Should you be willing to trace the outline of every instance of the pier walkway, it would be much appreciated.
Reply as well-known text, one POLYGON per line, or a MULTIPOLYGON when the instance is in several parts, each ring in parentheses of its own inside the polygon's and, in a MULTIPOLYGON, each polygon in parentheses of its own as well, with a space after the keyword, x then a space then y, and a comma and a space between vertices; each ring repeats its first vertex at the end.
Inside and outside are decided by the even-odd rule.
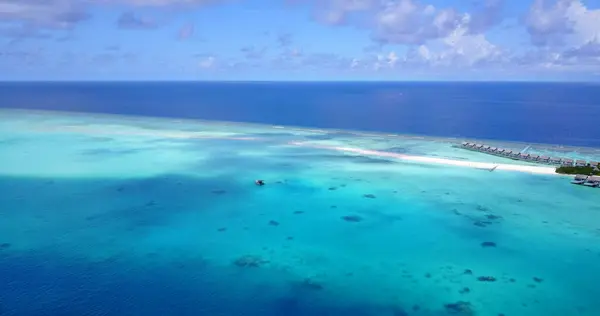
POLYGON ((482 144, 464 142, 458 147, 470 150, 516 160, 545 164, 560 166, 576 166, 583 167, 588 166, 598 168, 600 168, 600 163, 594 161, 576 160, 565 158, 552 157, 526 153, 531 147, 531 145, 527 145, 524 149, 519 152, 507 149, 499 148, 494 147, 482 144))

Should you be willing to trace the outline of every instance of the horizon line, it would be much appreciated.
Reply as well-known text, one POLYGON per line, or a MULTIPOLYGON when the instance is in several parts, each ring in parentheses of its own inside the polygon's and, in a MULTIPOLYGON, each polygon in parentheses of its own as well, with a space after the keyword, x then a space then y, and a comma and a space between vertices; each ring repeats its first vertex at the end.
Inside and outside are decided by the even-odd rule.
POLYGON ((501 79, 489 80, 421 80, 417 79, 413 80, 371 80, 367 79, 359 80, 268 80, 236 80, 218 79, 214 80, 192 79, 100 79, 73 79, 45 80, 41 79, 31 80, 6 80, 0 79, 0 83, 547 83, 570 84, 600 84, 600 81, 542 80, 503 80, 501 79))

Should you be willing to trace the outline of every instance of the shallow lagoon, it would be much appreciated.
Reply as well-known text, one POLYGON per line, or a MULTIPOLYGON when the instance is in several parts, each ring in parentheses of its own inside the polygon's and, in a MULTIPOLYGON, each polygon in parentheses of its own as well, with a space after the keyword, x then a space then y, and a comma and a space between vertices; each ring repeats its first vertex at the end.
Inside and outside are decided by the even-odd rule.
MULTIPOLYGON (((454 148, 450 145, 462 141, 405 136, 363 135, 342 131, 304 130, 267 126, 109 116, 66 115, 37 112, 3 111, 0 116, 0 272, 0 310, 6 315, 398 315, 598 315, 600 291, 600 190, 571 185, 567 177, 422 164, 291 145, 293 140, 456 159, 510 163, 501 158, 454 148), (258 178, 266 179, 267 186, 257 188, 252 182, 258 178)), ((563 150, 596 160, 594 149, 563 150)), ((520 149, 523 144, 505 144, 520 149)))

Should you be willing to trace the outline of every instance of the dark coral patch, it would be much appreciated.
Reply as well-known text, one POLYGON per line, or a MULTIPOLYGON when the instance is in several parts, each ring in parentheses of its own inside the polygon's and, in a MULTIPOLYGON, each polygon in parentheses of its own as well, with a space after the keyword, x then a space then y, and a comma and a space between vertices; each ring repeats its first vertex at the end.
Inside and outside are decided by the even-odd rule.
POLYGON ((335 187, 329 187, 328 190, 332 191, 333 190, 337 190, 337 188, 335 187))
POLYGON ((462 288, 459 292, 461 294, 465 294, 470 293, 470 288, 466 287, 462 288))
POLYGON ((1 243, 0 245, 0 249, 7 249, 11 247, 11 244, 9 243, 1 243))
POLYGON ((260 256, 250 255, 245 255, 243 256, 238 258, 233 262, 236 266, 241 267, 259 267, 264 264, 270 262, 266 260, 263 260, 260 256))
POLYGON ((477 208, 478 211, 485 212, 489 211, 489 208, 486 207, 481 205, 478 205, 477 208))
POLYGON ((481 276, 477 278, 478 281, 485 282, 495 282, 496 280, 496 278, 492 276, 481 276))
POLYGON ((226 193, 226 191, 224 190, 214 190, 210 192, 217 195, 221 195, 226 193))
POLYGON ((481 247, 485 247, 483 248, 490 247, 495 247, 497 246, 495 242, 486 241, 481 243, 481 247))
POLYGON ((488 221, 476 221, 473 223, 475 226, 482 227, 487 227, 489 225, 493 224, 492 222, 488 221))
POLYGON ((375 199, 376 197, 375 195, 371 194, 364 194, 363 197, 368 198, 375 199))
POLYGON ((538 277, 533 277, 533 280, 538 283, 544 282, 543 281, 543 279, 538 277))
POLYGON ((223 232, 227 230, 227 228, 226 227, 222 227, 218 229, 218 232, 223 232))
POLYGON ((472 275, 473 273, 474 272, 470 269, 465 269, 463 273, 464 274, 468 275, 472 275))
POLYGON ((361 222, 363 220, 362 217, 355 215, 347 215, 342 217, 343 220, 349 222, 361 222))
POLYGON ((279 226, 280 224, 280 223, 274 220, 270 220, 268 223, 269 225, 274 226, 279 226))
POLYGON ((466 316, 475 315, 475 312, 469 302, 459 301, 455 303, 453 303, 445 304, 444 307, 447 312, 447 313, 455 315, 461 315, 466 316))
POLYGON ((320 283, 309 278, 305 278, 303 281, 298 284, 300 287, 305 289, 312 290, 320 290, 324 289, 324 286, 320 283))

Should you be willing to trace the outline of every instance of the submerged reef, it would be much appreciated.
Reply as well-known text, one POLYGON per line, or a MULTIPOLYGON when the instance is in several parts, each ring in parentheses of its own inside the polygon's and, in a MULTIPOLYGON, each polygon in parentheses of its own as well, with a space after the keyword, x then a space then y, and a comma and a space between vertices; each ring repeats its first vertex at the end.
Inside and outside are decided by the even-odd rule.
POLYGON ((486 241, 481 243, 481 247, 485 247, 483 248, 490 247, 495 247, 497 246, 495 242, 486 241))
POLYGON ((464 316, 468 316, 475 315, 475 312, 472 307, 471 303, 463 301, 457 301, 459 302, 446 304, 443 306, 448 314, 464 316))
POLYGON ((320 290, 324 289, 324 287, 321 283, 314 280, 310 278, 306 278, 301 282, 295 282, 294 285, 298 287, 303 289, 314 290, 320 290))
POLYGON ((363 220, 362 217, 361 217, 357 215, 347 215, 342 217, 343 220, 349 222, 361 222, 363 220))
POLYGON ((254 255, 245 255, 243 256, 238 258, 234 260, 234 264, 239 267, 259 267, 269 262, 268 260, 264 260, 262 257, 254 255))
POLYGON ((485 282, 495 282, 496 280, 496 278, 492 276, 481 276, 477 278, 478 281, 485 282))

